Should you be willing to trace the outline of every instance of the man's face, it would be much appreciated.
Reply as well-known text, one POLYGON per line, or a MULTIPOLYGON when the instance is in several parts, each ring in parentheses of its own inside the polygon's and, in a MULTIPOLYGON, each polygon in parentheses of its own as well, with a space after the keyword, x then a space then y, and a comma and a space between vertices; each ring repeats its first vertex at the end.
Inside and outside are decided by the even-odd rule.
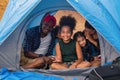
POLYGON ((44 21, 42 25, 42 32, 45 34, 47 34, 52 31, 53 27, 53 21, 46 22, 44 21))

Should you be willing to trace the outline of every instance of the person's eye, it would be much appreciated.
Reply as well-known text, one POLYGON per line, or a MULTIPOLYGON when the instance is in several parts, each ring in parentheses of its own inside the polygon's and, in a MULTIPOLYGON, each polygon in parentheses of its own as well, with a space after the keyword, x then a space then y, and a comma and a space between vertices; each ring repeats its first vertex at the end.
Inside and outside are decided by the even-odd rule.
POLYGON ((46 23, 45 26, 48 26, 46 23))
POLYGON ((84 41, 84 39, 81 40, 84 41))

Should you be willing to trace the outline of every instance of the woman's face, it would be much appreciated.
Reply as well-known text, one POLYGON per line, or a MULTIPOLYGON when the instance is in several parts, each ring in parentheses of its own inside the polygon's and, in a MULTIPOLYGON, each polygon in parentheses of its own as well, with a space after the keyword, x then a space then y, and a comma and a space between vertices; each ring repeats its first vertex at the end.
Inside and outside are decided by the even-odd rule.
POLYGON ((91 35, 93 35, 95 32, 95 30, 87 28, 85 28, 85 33, 91 35))
POLYGON ((63 26, 61 29, 61 37, 63 40, 64 41, 69 41, 71 38, 72 34, 71 30, 69 26, 63 26))
POLYGON ((86 39, 84 37, 80 36, 78 36, 77 39, 77 41, 81 47, 85 47, 86 43, 86 39))

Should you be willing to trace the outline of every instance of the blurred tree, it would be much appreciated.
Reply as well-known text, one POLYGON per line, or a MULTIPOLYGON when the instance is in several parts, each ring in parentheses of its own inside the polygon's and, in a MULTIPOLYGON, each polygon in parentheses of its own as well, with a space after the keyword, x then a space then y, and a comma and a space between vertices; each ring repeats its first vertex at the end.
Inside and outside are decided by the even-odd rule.
POLYGON ((10 0, 0 0, 0 21, 3 15, 7 5, 9 1, 10 0))

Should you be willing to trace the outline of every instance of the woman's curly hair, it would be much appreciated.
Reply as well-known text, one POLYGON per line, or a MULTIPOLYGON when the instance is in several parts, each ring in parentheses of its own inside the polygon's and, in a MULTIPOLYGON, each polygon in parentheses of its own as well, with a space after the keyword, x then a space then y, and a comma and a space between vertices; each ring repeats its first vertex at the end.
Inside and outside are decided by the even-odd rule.
POLYGON ((76 25, 76 21, 74 17, 68 16, 62 16, 62 19, 61 17, 59 24, 61 29, 63 26, 69 26, 71 30, 72 31, 73 31, 76 25))

